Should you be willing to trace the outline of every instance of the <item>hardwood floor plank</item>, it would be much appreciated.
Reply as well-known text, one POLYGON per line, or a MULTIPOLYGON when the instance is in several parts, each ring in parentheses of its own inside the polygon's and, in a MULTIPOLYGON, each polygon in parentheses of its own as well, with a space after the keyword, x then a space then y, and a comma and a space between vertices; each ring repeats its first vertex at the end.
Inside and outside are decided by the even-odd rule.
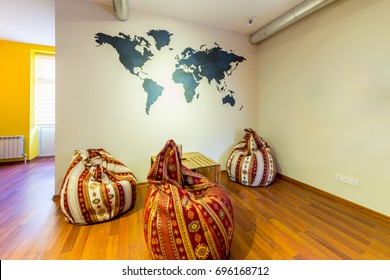
POLYGON ((74 249, 76 241, 78 238, 80 234, 81 227, 72 227, 72 228, 61 251, 60 254, 64 254, 68 252, 70 252, 74 249))
POLYGON ((108 238, 106 255, 104 259, 107 260, 117 260, 118 258, 119 240, 119 235, 117 234, 110 234, 108 238))
POLYGON ((68 253, 66 257, 68 257, 65 259, 71 260, 75 260, 82 259, 83 254, 85 247, 85 245, 89 237, 92 227, 77 227, 79 230, 79 234, 74 238, 73 243, 72 250, 68 251, 61 252, 61 255, 64 254, 64 258, 66 253, 68 253))
MULTIPOLYGON (((340 248, 335 245, 339 245, 334 241, 336 240, 329 240, 329 236, 325 234, 325 235, 321 232, 317 232, 314 228, 314 232, 311 230, 306 231, 305 234, 320 246, 326 248, 338 257, 334 259, 347 260, 353 259, 352 254, 352 252, 346 252, 344 251, 349 250, 349 248, 343 249, 345 248, 340 248)), ((353 254, 355 258, 356 258, 356 254, 353 254)))
POLYGON ((54 235, 52 238, 52 242, 48 244, 50 246, 46 247, 45 245, 42 245, 48 249, 47 252, 45 249, 45 251, 48 255, 44 258, 47 259, 62 259, 64 258, 60 258, 62 249, 64 247, 72 229, 72 226, 64 223, 62 223, 62 225, 61 223, 55 232, 54 231, 54 235))
MULTIPOLYGON (((264 224, 260 224, 256 229, 256 233, 252 243, 255 245, 250 248, 250 252, 265 252, 269 258, 264 258, 271 260, 286 260, 293 259, 292 256, 296 252, 291 250, 291 248, 283 246, 283 242, 281 243, 278 242, 278 235, 275 239, 274 229, 271 227, 266 228, 262 225, 264 224)), ((258 259, 258 253, 256 253, 254 259, 258 259)))
MULTIPOLYGON (((232 245, 229 258, 233 260, 251 260, 255 259, 274 260, 312 259, 327 260, 349 259, 353 260, 368 259, 377 260, 381 259, 390 260, 390 218, 371 211, 282 176, 277 177, 269 187, 249 188, 230 181, 226 172, 221 172, 220 184, 233 203, 235 228, 232 245)), ((10 259, 67 260, 89 259, 98 260, 150 260, 143 234, 143 210, 148 184, 138 184, 137 189, 137 198, 134 208, 113 220, 103 223, 85 226, 76 226, 66 222, 59 206, 59 199, 52 201, 54 186, 54 158, 39 158, 25 164, 21 163, 0 166, 0 258, 4 260, 10 259)))

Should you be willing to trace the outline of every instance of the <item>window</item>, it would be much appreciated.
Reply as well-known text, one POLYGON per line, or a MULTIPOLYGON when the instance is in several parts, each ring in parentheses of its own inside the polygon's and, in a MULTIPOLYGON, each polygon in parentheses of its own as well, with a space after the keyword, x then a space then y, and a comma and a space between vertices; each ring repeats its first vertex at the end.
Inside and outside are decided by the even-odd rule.
POLYGON ((55 125, 55 55, 41 54, 37 53, 35 57, 35 105, 36 125, 40 126, 45 125, 55 125))

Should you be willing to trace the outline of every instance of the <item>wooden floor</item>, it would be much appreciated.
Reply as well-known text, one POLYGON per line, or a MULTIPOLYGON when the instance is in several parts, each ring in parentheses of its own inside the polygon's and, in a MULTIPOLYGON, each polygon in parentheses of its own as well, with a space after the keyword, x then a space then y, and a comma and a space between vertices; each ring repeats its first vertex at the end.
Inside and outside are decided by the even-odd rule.
MULTIPOLYGON (((344 259, 390 259, 390 218, 375 215, 364 209, 321 194, 278 177, 270 187, 262 188, 249 188, 230 182, 225 173, 221 174, 221 184, 232 201, 234 208, 235 231, 231 250, 230 259, 329 259, 333 260, 344 259)), ((136 207, 114 220, 90 226, 75 226, 66 222, 57 202, 52 200, 54 189, 54 158, 42 158, 23 164, 0 165, 0 260, 27 259, 92 259, 96 260, 111 259, 150 259, 143 237, 142 215, 144 199, 148 187, 145 183, 139 186, 136 207)))

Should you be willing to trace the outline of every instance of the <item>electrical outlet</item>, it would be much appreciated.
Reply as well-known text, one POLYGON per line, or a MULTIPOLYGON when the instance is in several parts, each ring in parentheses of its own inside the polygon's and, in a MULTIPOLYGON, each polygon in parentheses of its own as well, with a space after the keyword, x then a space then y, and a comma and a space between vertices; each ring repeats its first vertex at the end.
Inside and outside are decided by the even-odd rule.
POLYGON ((343 175, 338 174, 337 173, 335 177, 336 181, 337 181, 347 184, 357 187, 359 186, 358 179, 348 177, 343 175))
POLYGON ((358 179, 351 178, 351 185, 352 185, 356 187, 358 187, 359 186, 358 179))

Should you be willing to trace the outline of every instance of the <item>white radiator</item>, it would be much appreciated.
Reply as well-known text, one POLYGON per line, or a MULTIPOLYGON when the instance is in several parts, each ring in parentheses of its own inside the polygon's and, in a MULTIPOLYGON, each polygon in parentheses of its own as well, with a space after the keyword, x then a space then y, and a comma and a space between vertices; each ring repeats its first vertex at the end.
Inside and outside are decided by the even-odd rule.
POLYGON ((0 159, 15 159, 24 157, 26 160, 26 155, 24 152, 24 136, 0 136, 0 159))

